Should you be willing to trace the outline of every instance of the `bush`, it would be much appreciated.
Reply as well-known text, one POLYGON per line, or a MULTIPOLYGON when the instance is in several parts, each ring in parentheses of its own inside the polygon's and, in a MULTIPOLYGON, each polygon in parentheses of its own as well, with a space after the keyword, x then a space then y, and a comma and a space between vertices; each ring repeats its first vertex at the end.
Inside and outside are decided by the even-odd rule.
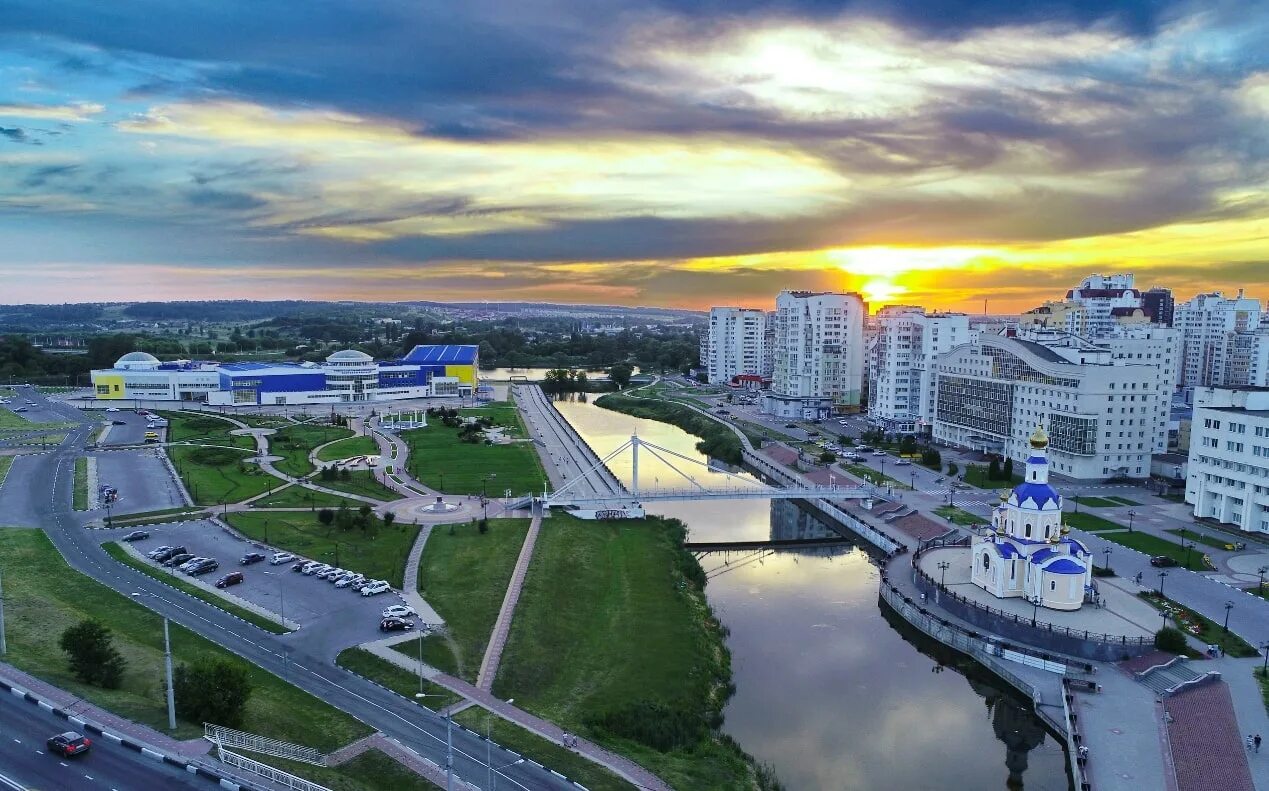
POLYGON ((1004 463, 1002 470, 1002 479, 1007 480, 1012 480, 1013 476, 1013 458, 1007 458, 1004 463))
POLYGON ((174 685, 177 710, 183 719, 196 723, 204 722, 230 727, 241 727, 246 707, 252 692, 252 686, 247 669, 243 664, 222 659, 201 659, 191 664, 182 664, 175 671, 174 685))
POLYGON ((1112 577, 1116 576, 1113 568, 1093 565, 1093 577, 1112 577))
POLYGON ((1188 646, 1184 633, 1173 627, 1163 627, 1155 633, 1155 647, 1162 651, 1175 654, 1184 654, 1188 646))
POLYGON ((322 508, 318 513, 318 519, 321 524, 329 527, 335 521, 335 512, 329 508, 322 508))
POLYGON ((956 476, 959 471, 958 465, 953 462, 949 462, 947 472, 948 476, 956 476))
POLYGON ((830 451, 824 451, 820 454, 819 459, 820 463, 826 465, 834 463, 837 459, 836 455, 830 451))
POLYGON ((109 689, 119 689, 127 662, 114 646, 111 631, 102 623, 94 619, 86 619, 64 631, 59 641, 60 648, 68 654, 71 670, 80 681, 109 689))
POLYGON ((629 739, 662 752, 668 752, 677 748, 691 747, 701 741, 708 733, 707 724, 702 716, 695 712, 673 708, 662 703, 651 701, 639 701, 602 715, 588 718, 587 724, 593 728, 612 737, 629 739))
POLYGON ((238 463, 242 457, 241 453, 225 448, 201 446, 191 451, 188 457, 189 461, 195 464, 212 467, 220 467, 233 465, 238 463))
POLYGON ((992 458, 987 472, 987 480, 999 480, 1001 477, 1001 469, 999 461, 995 458, 992 458))

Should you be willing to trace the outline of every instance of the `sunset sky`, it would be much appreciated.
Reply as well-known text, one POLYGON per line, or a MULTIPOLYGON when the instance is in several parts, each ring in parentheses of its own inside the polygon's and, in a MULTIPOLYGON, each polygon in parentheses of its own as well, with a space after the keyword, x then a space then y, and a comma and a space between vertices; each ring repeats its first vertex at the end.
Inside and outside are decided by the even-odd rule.
POLYGON ((906 3, 724 0, 323 0, 303 3, 272 0, 6 0, 0 20, 0 302, 236 298, 537 300, 702 307, 718 304, 769 305, 780 288, 859 290, 877 307, 890 301, 1005 313, 1055 298, 1087 273, 1135 272, 1140 286, 1168 285, 1183 299, 1200 290, 1237 289, 1269 299, 1269 2, 938 0, 906 3))

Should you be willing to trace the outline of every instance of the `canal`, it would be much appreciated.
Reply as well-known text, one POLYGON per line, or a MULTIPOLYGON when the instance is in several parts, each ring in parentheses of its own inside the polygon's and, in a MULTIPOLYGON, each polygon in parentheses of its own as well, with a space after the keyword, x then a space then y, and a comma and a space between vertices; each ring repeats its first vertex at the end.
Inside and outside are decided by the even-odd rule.
MULTIPOLYGON (((728 630, 736 692, 726 709, 724 730, 757 759, 772 766, 788 789, 874 790, 1023 789, 1067 791, 1069 784, 1062 745, 1004 683, 893 617, 878 601, 879 569, 862 549, 848 546, 810 551, 713 552, 702 554, 709 600, 728 630)), ((814 515, 791 501, 740 500, 656 504, 655 512, 683 520, 695 541, 812 537, 833 534, 814 515)), ((558 408, 601 457, 637 432, 645 440, 700 460, 695 437, 667 424, 635 418, 576 401, 561 401, 558 408)), ((640 481, 646 486, 694 485, 646 452, 640 456, 640 481)), ((678 466, 705 487, 726 485, 724 474, 678 466)), ((622 481, 630 481, 630 461, 625 459, 610 466, 622 481)))

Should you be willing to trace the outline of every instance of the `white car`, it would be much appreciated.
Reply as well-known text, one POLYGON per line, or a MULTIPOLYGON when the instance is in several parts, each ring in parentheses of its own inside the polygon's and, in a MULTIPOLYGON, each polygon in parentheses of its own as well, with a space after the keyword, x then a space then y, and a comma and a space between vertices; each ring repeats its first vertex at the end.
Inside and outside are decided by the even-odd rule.
POLYGON ((883 450, 875 450, 871 452, 873 456, 885 456, 888 454, 883 450))
POLYGON ((393 605, 383 609, 382 617, 387 618, 391 617, 400 618, 415 617, 416 613, 413 608, 407 605, 393 605))
POLYGON ((358 574, 349 574, 335 581, 335 588, 344 588, 352 586, 359 582, 365 581, 364 575, 358 574))
POLYGON ((911 462, 906 459, 900 459, 895 462, 895 466, 910 466, 911 462))
POLYGON ((848 425, 848 421, 845 419, 841 419, 839 420, 838 421, 839 425, 845 426, 848 425))
POLYGON ((363 587, 360 592, 362 596, 370 596, 375 595, 389 591, 390 587, 386 581, 375 581, 363 587))
POLYGON ((116 413, 120 411, 118 408, 112 407, 108 407, 105 411, 109 413, 116 413))
POLYGON ((279 565, 297 560, 296 556, 287 552, 279 552, 272 555, 270 559, 270 565, 279 565))
POLYGON ((318 575, 330 570, 332 568, 329 564, 319 563, 317 565, 310 567, 305 567, 302 571, 303 574, 310 576, 318 575))
POLYGON ((333 568, 317 575, 322 579, 329 581, 333 581, 339 577, 347 573, 347 571, 341 568, 333 568))

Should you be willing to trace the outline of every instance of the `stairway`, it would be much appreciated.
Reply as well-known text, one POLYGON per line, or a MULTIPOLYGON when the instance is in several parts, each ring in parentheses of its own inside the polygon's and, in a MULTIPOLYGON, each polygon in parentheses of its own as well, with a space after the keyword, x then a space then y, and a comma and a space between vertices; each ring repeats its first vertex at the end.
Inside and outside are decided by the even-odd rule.
POLYGON ((1220 674, 1210 673, 1199 673, 1194 671, 1187 662, 1178 658, 1164 665, 1157 666, 1137 675, 1135 679, 1153 691, 1161 698, 1170 695, 1178 686, 1187 682, 1192 682, 1210 676, 1218 679, 1220 674))

